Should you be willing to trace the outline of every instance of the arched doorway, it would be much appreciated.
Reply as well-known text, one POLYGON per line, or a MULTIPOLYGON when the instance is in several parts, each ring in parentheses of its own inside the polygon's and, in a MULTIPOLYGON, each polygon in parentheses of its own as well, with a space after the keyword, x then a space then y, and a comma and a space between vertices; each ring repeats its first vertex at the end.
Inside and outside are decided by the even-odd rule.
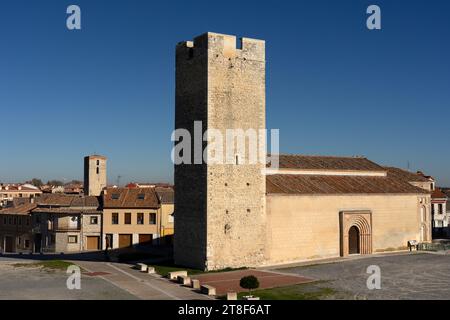
POLYGON ((360 254, 360 234, 359 230, 356 226, 352 226, 349 230, 348 240, 349 242, 349 254, 360 254))
POLYGON ((370 211, 340 211, 340 254, 344 257, 350 254, 360 254, 364 255, 372 253, 372 215, 370 211))

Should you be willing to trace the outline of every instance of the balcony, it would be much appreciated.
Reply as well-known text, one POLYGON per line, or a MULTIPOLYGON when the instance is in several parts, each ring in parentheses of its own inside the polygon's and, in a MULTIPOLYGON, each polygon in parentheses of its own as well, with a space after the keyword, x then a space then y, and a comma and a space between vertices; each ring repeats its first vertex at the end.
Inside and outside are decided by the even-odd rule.
POLYGON ((66 225, 58 226, 56 225, 52 227, 54 228, 50 228, 49 231, 56 232, 79 232, 81 231, 81 227, 79 226, 64 226, 66 225))

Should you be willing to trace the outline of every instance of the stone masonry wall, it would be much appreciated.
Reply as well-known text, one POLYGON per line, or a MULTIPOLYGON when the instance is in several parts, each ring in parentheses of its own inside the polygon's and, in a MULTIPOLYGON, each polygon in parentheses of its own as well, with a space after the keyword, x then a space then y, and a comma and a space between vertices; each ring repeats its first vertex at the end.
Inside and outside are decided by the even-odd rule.
MULTIPOLYGON (((265 247, 265 182, 262 174, 263 164, 246 164, 247 154, 238 154, 238 164, 213 164, 183 165, 175 166, 175 261, 178 263, 210 270, 231 267, 251 266, 260 264, 264 259, 265 247)), ((176 128, 187 128, 193 137, 193 120, 203 121, 203 131, 213 128, 219 130, 225 138, 225 129, 265 129, 265 41, 243 38, 241 49, 236 47, 236 37, 212 33, 207 33, 190 41, 177 46, 176 128)), ((265 150, 265 141, 262 146, 265 150)))

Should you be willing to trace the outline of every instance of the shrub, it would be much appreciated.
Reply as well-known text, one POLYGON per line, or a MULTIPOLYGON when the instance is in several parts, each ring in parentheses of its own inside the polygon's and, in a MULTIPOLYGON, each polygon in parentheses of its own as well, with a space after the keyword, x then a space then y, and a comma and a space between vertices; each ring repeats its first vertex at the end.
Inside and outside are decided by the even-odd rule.
POLYGON ((240 286, 245 289, 247 289, 249 290, 249 294, 251 294, 251 290, 256 289, 259 287, 259 282, 256 276, 251 275, 249 276, 248 276, 241 278, 240 282, 240 286))

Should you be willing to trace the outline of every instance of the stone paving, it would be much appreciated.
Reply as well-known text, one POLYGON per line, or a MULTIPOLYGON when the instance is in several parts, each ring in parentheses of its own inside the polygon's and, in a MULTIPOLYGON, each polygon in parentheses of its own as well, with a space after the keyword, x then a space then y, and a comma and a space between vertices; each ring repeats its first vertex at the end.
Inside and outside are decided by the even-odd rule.
MULTIPOLYGON (((250 270, 197 276, 203 278, 201 282, 214 285, 224 292, 233 289, 238 283, 238 278, 251 273, 257 275, 264 287, 272 287, 275 280, 276 286, 289 285, 307 282, 311 279, 320 280, 303 286, 325 287, 334 289, 335 293, 326 298, 334 299, 450 299, 450 255, 430 253, 404 253, 402 254, 379 255, 366 257, 353 257, 349 259, 339 259, 322 264, 282 267, 270 270, 250 270), (381 290, 369 290, 366 283, 369 276, 367 269, 371 265, 379 266, 381 271, 381 290), (220 289, 223 284, 225 289, 220 289)), ((212 299, 190 289, 171 282, 156 275, 151 275, 134 270, 131 265, 96 261, 74 261, 84 269, 82 276, 81 290, 68 290, 66 286, 67 275, 63 270, 47 271, 37 268, 13 266, 18 263, 37 262, 23 259, 0 257, 0 299, 100 299, 156 299, 160 300, 171 299, 193 300, 212 299)))
POLYGON ((38 267, 16 267, 15 264, 21 264, 30 263, 29 259, 25 261, 19 260, 8 261, 0 258, 0 300, 14 300, 18 299, 25 300, 104 300, 116 299, 123 300, 137 299, 137 297, 121 289, 109 282, 103 280, 97 277, 88 276, 82 274, 81 279, 81 290, 68 290, 66 283, 68 276, 65 271, 57 270, 43 270, 38 267))
POLYGON ((258 278, 259 284, 260 284, 259 289, 263 289, 286 286, 307 283, 313 281, 312 279, 297 275, 291 275, 281 274, 269 271, 254 270, 250 269, 248 270, 243 270, 226 272, 211 273, 191 276, 193 277, 191 278, 200 280, 200 283, 210 285, 216 288, 216 292, 218 296, 222 295, 226 295, 227 292, 241 292, 246 290, 240 287, 240 279, 243 277, 252 275, 258 278))
POLYGON ((38 262, 38 260, 19 259, 2 256, 0 260, 0 300, 11 299, 29 299, 68 300, 75 299, 96 300, 117 299, 122 300, 135 299, 158 300, 210 300, 211 298, 193 291, 192 289, 180 286, 158 276, 140 272, 127 264, 114 263, 95 261, 71 261, 83 268, 81 280, 81 290, 68 290, 66 284, 68 276, 64 270, 44 270, 38 267, 30 267, 24 265, 38 262), (20 268, 16 264, 21 264, 20 268))
POLYGON ((132 265, 118 263, 82 261, 75 262, 89 272, 104 272, 108 274, 98 277, 126 291, 139 299, 152 300, 209 300, 213 298, 197 293, 193 289, 176 284, 155 274, 152 275, 135 270, 132 265))
POLYGON ((450 299, 450 255, 426 253, 411 253, 380 256, 373 256, 331 263, 287 268, 280 268, 275 271, 286 273, 296 274, 324 281, 317 284, 318 286, 334 288, 339 294, 329 298, 358 299, 385 299, 389 300, 416 299, 450 299), (366 269, 372 265, 380 266, 381 275, 381 289, 369 290, 366 283, 369 276, 366 269))

